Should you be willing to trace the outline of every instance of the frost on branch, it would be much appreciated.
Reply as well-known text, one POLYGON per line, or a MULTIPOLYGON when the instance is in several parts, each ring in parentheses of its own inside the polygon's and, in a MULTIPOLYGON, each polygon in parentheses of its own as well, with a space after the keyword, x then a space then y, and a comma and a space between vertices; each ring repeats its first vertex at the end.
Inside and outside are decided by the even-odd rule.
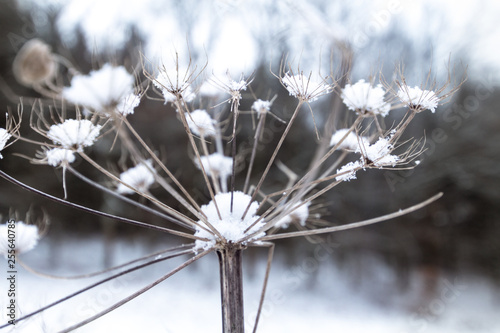
POLYGON ((352 85, 348 83, 342 91, 341 97, 344 103, 348 108, 361 114, 369 113, 375 115, 380 115, 384 118, 389 112, 391 107, 389 103, 385 102, 384 98, 385 92, 380 84, 374 87, 369 83, 364 80, 359 80, 358 82, 352 85))
MULTIPOLYGON (((216 244, 218 241, 226 241, 235 243, 252 233, 256 231, 264 225, 263 219, 245 233, 245 230, 253 224, 259 217, 256 213, 259 206, 258 202, 255 201, 250 204, 252 197, 241 192, 237 191, 230 193, 230 192, 215 194, 215 200, 217 204, 217 209, 214 202, 210 201, 208 204, 201 207, 201 211, 205 214, 209 223, 225 238, 220 240, 212 233, 198 227, 195 235, 201 237, 209 239, 209 241, 205 241, 197 240, 195 247, 198 249, 206 249, 216 244), (250 203, 248 211, 242 220, 242 217, 250 203), (231 194, 232 196, 233 205, 231 210, 231 194)), ((248 241, 265 235, 265 233, 260 233, 248 241)), ((199 221, 199 225, 203 225, 203 221, 199 221)))
POLYGON ((64 88, 62 94, 65 99, 75 104, 85 106, 99 112, 103 112, 108 108, 112 107, 121 102, 122 99, 133 91, 134 77, 122 66, 114 67, 108 63, 98 70, 92 71, 87 75, 77 75, 72 78, 70 86, 64 88))
MULTIPOLYGON (((30 251, 37 245, 39 237, 38 228, 36 225, 30 225, 26 224, 21 221, 17 221, 19 222, 15 222, 15 250, 16 254, 24 253, 30 251)), ((0 253, 7 257, 8 251, 10 249, 8 240, 10 239, 8 236, 8 229, 9 229, 7 224, 2 224, 0 227, 0 253)))

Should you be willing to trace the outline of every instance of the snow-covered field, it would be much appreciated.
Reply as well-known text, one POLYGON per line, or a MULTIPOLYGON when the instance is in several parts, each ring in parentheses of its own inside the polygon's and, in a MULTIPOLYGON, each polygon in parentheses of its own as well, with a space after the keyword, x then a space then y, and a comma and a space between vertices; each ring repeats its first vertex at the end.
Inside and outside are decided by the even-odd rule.
MULTIPOLYGON (((500 292, 482 278, 471 276, 442 276, 438 278, 437 288, 431 296, 423 297, 422 282, 415 273, 410 278, 410 290, 402 291, 396 287, 394 273, 372 258, 364 262, 365 270, 372 273, 360 277, 347 268, 339 269, 326 256, 320 260, 306 257, 286 265, 278 246, 268 288, 267 296, 259 326, 259 332, 379 332, 383 333, 444 332, 500 332, 499 312, 500 308, 500 292)), ((75 332, 221 332, 220 298, 218 284, 218 265, 216 255, 212 253, 124 306, 75 332)), ((14 332, 57 332, 102 310, 153 281, 182 261, 175 259, 115 280, 57 306, 41 315, 18 324, 14 332)), ((36 250, 23 256, 24 261, 44 272, 63 275, 87 273, 102 268, 103 241, 98 239, 87 241, 75 239, 55 245, 43 240, 36 250)), ((99 278, 79 280, 56 280, 35 276, 18 266, 17 284, 18 304, 21 313, 27 313, 94 282, 99 278)), ((245 296, 246 330, 251 333, 265 267, 264 251, 260 250, 254 258, 249 254, 245 267, 245 296)), ((160 248, 151 246, 147 250, 143 243, 118 242, 114 248, 114 263, 119 264, 160 248)), ((5 312, 6 288, 5 278, 1 278, 2 312, 5 312)))

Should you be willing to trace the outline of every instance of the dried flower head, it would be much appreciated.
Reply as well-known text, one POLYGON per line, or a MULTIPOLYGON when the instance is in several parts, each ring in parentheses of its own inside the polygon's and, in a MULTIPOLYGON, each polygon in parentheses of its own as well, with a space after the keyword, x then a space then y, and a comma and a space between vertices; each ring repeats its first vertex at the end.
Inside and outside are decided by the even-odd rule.
MULTIPOLYGON (((203 168, 209 176, 213 175, 216 177, 225 178, 231 175, 233 166, 233 158, 225 156, 220 153, 214 153, 207 156, 201 156, 201 161, 203 168)), ((196 165, 199 166, 199 164, 196 165)))
POLYGON ((190 71, 190 68, 183 70, 176 69, 174 70, 167 70, 163 67, 156 77, 152 81, 155 87, 161 90, 165 101, 165 104, 169 102, 175 102, 179 97, 185 102, 191 102, 196 96, 191 87, 193 81, 195 76, 194 72, 190 71))
POLYGON ((75 158, 74 151, 68 149, 62 148, 54 148, 50 149, 45 152, 47 163, 47 164, 52 166, 55 167, 62 165, 66 165, 74 162, 75 158))
POLYGON ((264 101, 260 99, 257 99, 252 105, 251 109, 256 112, 259 118, 260 118, 261 115, 266 114, 269 112, 272 104, 272 101, 264 101))
POLYGON ((315 81, 311 79, 312 74, 311 72, 309 76, 305 76, 301 71, 300 74, 293 74, 293 72, 286 72, 281 79, 281 83, 288 91, 290 95, 295 97, 300 100, 310 102, 314 101, 318 98, 333 91, 330 85, 326 84, 322 82, 315 81))
POLYGON ((122 115, 125 116, 129 115, 134 113, 134 109, 139 105, 141 98, 141 96, 134 93, 130 93, 130 94, 124 96, 118 103, 116 107, 117 112, 122 115))
POLYGON ((14 245, 15 253, 18 254, 24 253, 33 249, 37 245, 39 237, 39 233, 37 225, 28 225, 21 221, 17 222, 13 222, 0 225, 0 253, 7 257, 10 252, 9 251, 14 245), (8 237, 10 234, 8 230, 14 230, 15 238, 8 237))
POLYGON ((16 79, 22 84, 26 86, 32 86, 46 83, 53 79, 56 73, 58 66, 54 56, 51 51, 50 47, 45 43, 39 39, 32 39, 24 44, 16 56, 13 63, 13 72, 16 79))
POLYGON ((433 113, 434 113, 440 99, 433 91, 427 90, 423 90, 416 86, 412 88, 405 85, 400 87, 398 94, 398 98, 411 109, 417 112, 423 111, 429 109, 433 113))
POLYGON ((391 155, 391 153, 394 149, 394 146, 390 142, 390 138, 379 138, 376 143, 366 146, 364 145, 360 147, 359 151, 361 151, 364 157, 369 160, 367 162, 381 168, 385 166, 395 166, 399 160, 399 157, 395 155, 391 155))
POLYGON ((350 151, 355 151, 359 150, 360 142, 362 146, 368 144, 368 139, 364 137, 358 137, 351 129, 343 128, 345 129, 340 129, 335 132, 332 136, 330 142, 331 147, 338 145, 337 149, 349 150, 350 151))
POLYGON ((241 92, 246 90, 248 85, 254 80, 251 76, 245 79, 244 75, 242 73, 238 80, 233 80, 228 70, 225 76, 220 78, 214 75, 210 82, 218 88, 229 94, 230 96, 227 100, 228 103, 231 103, 231 111, 237 110, 237 108, 242 97, 241 92))
POLYGON ((369 83, 364 80, 359 80, 358 82, 352 85, 348 83, 342 91, 341 96, 344 103, 349 109, 361 114, 381 115, 383 118, 389 113, 391 105, 384 100, 385 92, 381 84, 374 87, 369 83))
POLYGON ((120 174, 120 180, 123 182, 119 184, 117 188, 117 192, 123 194, 130 194, 134 193, 134 189, 139 192, 147 192, 149 188, 155 181, 155 177, 152 171, 153 170, 152 161, 148 160, 133 167, 120 174), (128 186, 124 185, 127 184, 128 186))
POLYGON ((70 86, 63 89, 62 94, 64 98, 72 103, 85 106, 97 112, 105 112, 109 109, 113 109, 125 98, 133 92, 133 87, 135 80, 133 75, 129 73, 123 66, 115 66, 107 63, 101 67, 101 69, 92 71, 87 75, 77 75, 72 78, 70 86))
POLYGON ((214 137, 216 134, 215 122, 207 112, 206 110, 195 110, 186 115, 186 120, 189 127, 192 133, 199 136, 203 138, 206 137, 214 137))
MULTIPOLYGON (((221 235, 223 239, 218 238, 212 233, 207 232, 205 229, 198 227, 195 235, 200 237, 207 238, 208 241, 197 240, 195 247, 198 249, 206 249, 214 245, 218 242, 228 242, 237 243, 250 233, 246 230, 250 227, 250 232, 258 230, 264 225, 263 220, 254 224, 260 216, 256 215, 259 205, 257 201, 252 202, 252 197, 239 191, 230 193, 220 193, 215 196, 214 201, 210 201, 207 205, 203 205, 201 209, 208 221, 221 235)), ((256 238, 266 235, 262 233, 254 237, 256 238)), ((200 220, 199 224, 204 224, 200 220)))
POLYGON ((90 120, 84 119, 80 120, 74 119, 66 119, 63 123, 50 126, 46 136, 56 144, 60 144, 63 148, 70 149, 74 149, 80 152, 85 147, 92 146, 99 136, 101 125, 94 125, 90 120))

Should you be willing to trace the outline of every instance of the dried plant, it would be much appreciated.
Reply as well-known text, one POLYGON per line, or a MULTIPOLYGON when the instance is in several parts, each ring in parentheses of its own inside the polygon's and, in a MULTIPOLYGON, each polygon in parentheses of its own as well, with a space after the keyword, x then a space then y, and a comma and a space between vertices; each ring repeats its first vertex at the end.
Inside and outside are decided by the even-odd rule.
POLYGON ((445 95, 442 90, 432 91, 426 86, 409 88, 402 77, 397 84, 399 91, 388 89, 372 80, 346 84, 347 70, 340 76, 316 77, 313 72, 307 73, 283 61, 276 77, 291 96, 297 99, 296 107, 288 119, 282 120, 273 114, 273 99, 268 101, 255 98, 251 113, 258 116, 249 163, 242 179, 237 181, 237 152, 239 119, 246 117, 240 106, 244 91, 255 82, 252 76, 233 79, 229 73, 224 77, 207 77, 190 62, 186 69, 180 68, 178 58, 171 68, 165 65, 154 71, 144 62, 144 83, 135 84, 136 78, 123 67, 106 64, 84 76, 74 69, 69 86, 51 86, 56 67, 49 62, 43 74, 37 75, 25 71, 23 64, 31 58, 31 52, 42 52, 45 59, 52 59, 48 50, 36 42, 37 47, 30 46, 22 50, 15 65, 19 72, 20 82, 38 87, 45 96, 57 99, 54 106, 43 100, 33 104, 30 125, 40 136, 40 142, 29 139, 19 132, 19 123, 11 123, 0 134, 0 151, 10 137, 37 145, 40 149, 31 162, 59 168, 102 191, 161 218, 168 223, 159 226, 91 209, 67 200, 67 188, 72 186, 63 179, 64 199, 36 190, 0 170, 0 176, 11 182, 54 201, 101 216, 110 217, 118 221, 177 236, 191 243, 183 246, 167 248, 157 257, 158 253, 92 275, 117 272, 88 287, 16 320, 20 322, 79 294, 115 278, 158 262, 187 255, 189 259, 156 281, 101 312, 62 331, 68 332, 99 318, 143 293, 195 261, 214 251, 218 254, 220 264, 223 325, 223 332, 244 332, 243 307, 242 254, 247 247, 264 247, 268 249, 267 269, 261 293, 257 318, 254 327, 255 333, 263 303, 274 250, 273 240, 330 233, 380 222, 417 210, 438 199, 441 193, 408 208, 367 220, 341 225, 317 224, 318 217, 309 213, 313 203, 342 182, 356 179, 356 173, 368 169, 393 169, 413 167, 424 146, 419 139, 402 139, 402 135, 414 117, 427 108, 433 112, 445 95), (197 200, 172 169, 134 128, 129 119, 146 95, 145 87, 150 87, 148 94, 175 108, 179 124, 184 128, 194 160, 204 179, 200 190, 207 196, 204 201, 197 200), (332 111, 338 114, 346 112, 344 128, 332 129, 339 126, 332 116, 324 126, 324 134, 320 136, 320 126, 314 121, 318 142, 316 155, 302 175, 294 174, 277 156, 300 114, 306 106, 314 119, 314 114, 311 104, 323 96, 336 92, 346 106, 332 111), (256 176, 253 169, 268 113, 287 123, 261 174, 256 176), (113 138, 112 150, 119 144, 126 153, 123 157, 132 167, 121 173, 99 163, 85 152, 90 148, 100 144, 105 135, 113 138), (107 177, 111 185, 105 186, 79 172, 72 164, 78 158, 107 177), (289 180, 278 190, 265 188, 272 168, 283 171, 289 180), (387 129, 384 121, 386 114, 405 105, 408 110, 387 129), (226 99, 201 95, 207 82, 230 96, 226 99), (154 193, 165 191, 181 206, 179 210, 159 200, 154 193), (402 103, 390 105, 397 98, 402 103), (211 103, 209 108, 201 109, 207 103, 211 103), (154 183, 157 189, 149 190, 154 183))

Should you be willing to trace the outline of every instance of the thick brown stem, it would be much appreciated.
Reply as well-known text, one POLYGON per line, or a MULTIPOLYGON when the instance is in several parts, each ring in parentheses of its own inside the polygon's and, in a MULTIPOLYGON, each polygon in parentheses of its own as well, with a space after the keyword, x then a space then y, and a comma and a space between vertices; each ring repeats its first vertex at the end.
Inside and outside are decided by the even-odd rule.
POLYGON ((235 246, 229 243, 226 247, 217 251, 220 267, 221 295, 223 329, 223 333, 244 333, 244 318, 243 295, 242 264, 242 250, 239 246, 235 246))

